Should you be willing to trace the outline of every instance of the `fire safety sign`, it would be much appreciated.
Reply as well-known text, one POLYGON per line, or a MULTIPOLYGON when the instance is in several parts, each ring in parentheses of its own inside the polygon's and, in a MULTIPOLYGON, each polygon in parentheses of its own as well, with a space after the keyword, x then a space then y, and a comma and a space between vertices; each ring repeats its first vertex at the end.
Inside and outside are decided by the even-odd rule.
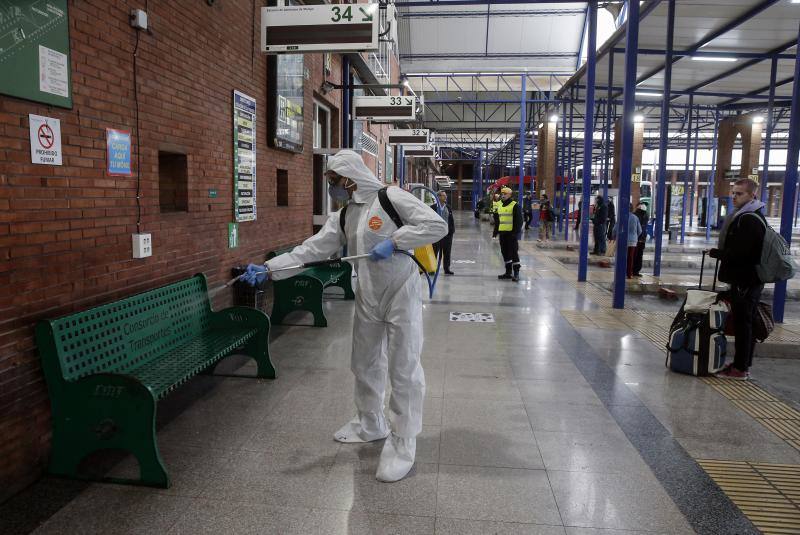
POLYGON ((30 114, 29 115, 31 154, 31 160, 33 164, 56 165, 62 165, 61 135, 60 124, 60 120, 47 117, 30 114))

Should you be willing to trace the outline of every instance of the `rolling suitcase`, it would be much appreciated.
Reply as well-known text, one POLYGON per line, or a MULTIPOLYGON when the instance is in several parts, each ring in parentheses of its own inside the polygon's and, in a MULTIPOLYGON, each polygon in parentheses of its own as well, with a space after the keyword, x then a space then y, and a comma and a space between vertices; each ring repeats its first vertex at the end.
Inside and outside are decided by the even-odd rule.
POLYGON ((711 292, 702 288, 703 273, 706 254, 704 250, 703 254, 698 288, 687 291, 687 296, 671 326, 666 347, 667 354, 665 364, 669 369, 675 372, 699 376, 713 375, 725 365, 727 346, 724 330, 728 308, 726 304, 719 299, 719 295, 716 291, 716 284, 719 261, 716 263, 711 292))

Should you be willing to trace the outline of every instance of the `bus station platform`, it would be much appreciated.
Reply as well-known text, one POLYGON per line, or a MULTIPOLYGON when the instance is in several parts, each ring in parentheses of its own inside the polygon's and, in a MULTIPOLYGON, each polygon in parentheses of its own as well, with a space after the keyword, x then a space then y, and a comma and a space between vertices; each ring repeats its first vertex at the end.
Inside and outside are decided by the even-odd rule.
MULTIPOLYGON (((575 282, 574 274, 527 237, 522 242, 522 280, 517 283, 496 279, 502 265, 497 243, 471 214, 458 214, 451 277, 440 277, 434 297, 424 303, 425 340, 423 362, 427 385, 423 431, 418 441, 417 462, 409 477, 388 485, 374 480, 381 442, 358 445, 334 442, 332 433, 353 415, 353 377, 349 369, 353 301, 326 300, 327 328, 307 327, 308 317, 291 318, 299 325, 273 327, 271 348, 279 379, 253 381, 230 376, 200 376, 162 404, 157 438, 174 483, 167 489, 69 481, 47 476, 0 507, 2 533, 299 533, 430 533, 453 534, 517 533, 588 535, 722 533, 797 533, 800 528, 800 359, 755 359, 752 381, 743 383, 673 374, 664 367, 664 336, 678 304, 632 298, 625 310, 610 309, 609 294, 600 284, 575 282)), ((137 467, 131 458, 120 458, 108 474, 124 477, 137 467)), ((232 375, 253 373, 252 364, 235 363, 226 371, 232 375)), ((797 321, 783 326, 797 335, 797 321)))

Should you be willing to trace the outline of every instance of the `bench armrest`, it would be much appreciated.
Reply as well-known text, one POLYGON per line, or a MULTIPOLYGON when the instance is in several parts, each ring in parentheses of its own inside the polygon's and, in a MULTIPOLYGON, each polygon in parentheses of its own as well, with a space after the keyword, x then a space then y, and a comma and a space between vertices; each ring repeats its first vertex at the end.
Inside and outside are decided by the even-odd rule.
POLYGON ((216 312, 212 312, 211 319, 211 326, 215 328, 236 327, 246 327, 257 328, 268 332, 270 325, 269 317, 263 312, 253 308, 241 306, 234 306, 216 312))

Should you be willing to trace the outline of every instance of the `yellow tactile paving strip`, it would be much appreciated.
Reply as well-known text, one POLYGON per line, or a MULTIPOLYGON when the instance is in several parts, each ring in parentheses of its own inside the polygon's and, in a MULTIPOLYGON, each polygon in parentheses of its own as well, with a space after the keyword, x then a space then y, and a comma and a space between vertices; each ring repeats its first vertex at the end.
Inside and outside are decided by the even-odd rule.
MULTIPOLYGON (((568 322, 575 327, 588 328, 596 328, 616 330, 633 330, 642 334, 660 348, 664 347, 667 342, 669 328, 672 321, 671 313, 628 310, 609 309, 589 311, 564 310, 560 312, 568 322)), ((594 297, 590 294, 589 298, 596 302, 594 297)))
POLYGON ((778 399, 751 382, 738 382, 722 379, 707 377, 702 380, 731 401, 738 407, 755 419, 776 435, 781 438, 800 452, 800 411, 778 399))
POLYGON ((761 531, 766 534, 800 534, 800 466, 738 461, 698 460, 698 463, 753 523, 761 531))

